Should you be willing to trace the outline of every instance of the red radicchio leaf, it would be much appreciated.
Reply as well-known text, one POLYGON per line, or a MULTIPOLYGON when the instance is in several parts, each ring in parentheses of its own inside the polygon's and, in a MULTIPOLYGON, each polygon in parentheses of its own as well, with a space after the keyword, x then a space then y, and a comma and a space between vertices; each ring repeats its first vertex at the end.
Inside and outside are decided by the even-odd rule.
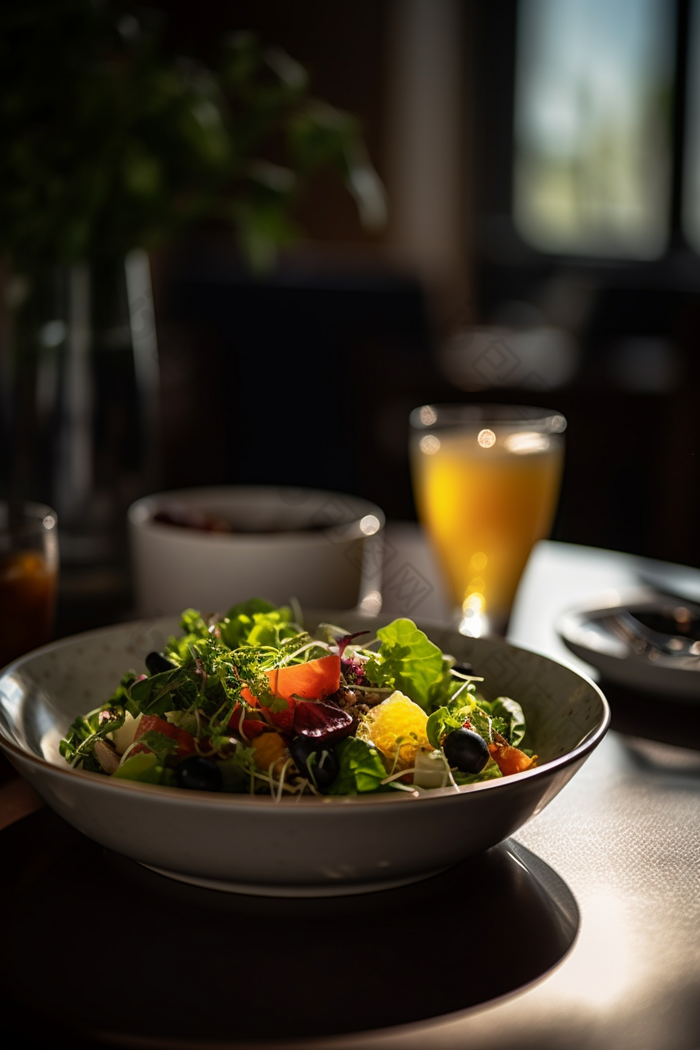
POLYGON ((343 636, 337 642, 340 657, 342 657, 346 647, 352 640, 363 635, 371 633, 368 631, 361 631, 343 636))
POLYGON ((363 684, 367 681, 363 664, 356 660, 343 658, 341 661, 341 669, 347 685, 363 684))
POLYGON ((353 725, 353 718, 348 712, 332 704, 303 700, 296 702, 294 714, 294 732, 311 739, 337 740, 349 734, 353 725))

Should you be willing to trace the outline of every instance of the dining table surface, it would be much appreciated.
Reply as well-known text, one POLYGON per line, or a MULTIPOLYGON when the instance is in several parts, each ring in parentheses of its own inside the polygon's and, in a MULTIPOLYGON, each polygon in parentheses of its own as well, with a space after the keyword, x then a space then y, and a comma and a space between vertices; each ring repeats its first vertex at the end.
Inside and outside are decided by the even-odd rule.
MULTIPOLYGON (((612 726, 599 747, 557 797, 510 840, 442 874, 396 889, 336 898, 294 900, 252 897, 179 884, 95 844, 20 790, 4 762, 0 798, 3 971, 0 983, 0 1034, 5 1047, 148 1047, 181 1050, 312 1047, 347 1050, 698 1050, 700 1037, 700 695, 681 697, 606 682, 567 648, 557 633, 558 617, 567 608, 636 586, 650 566, 700 589, 700 574, 624 553, 544 540, 532 551, 508 625, 508 641, 568 663, 596 680, 611 704, 612 726)), ((387 526, 381 615, 406 615, 429 625, 454 621, 425 539, 415 523, 393 522, 387 526)))

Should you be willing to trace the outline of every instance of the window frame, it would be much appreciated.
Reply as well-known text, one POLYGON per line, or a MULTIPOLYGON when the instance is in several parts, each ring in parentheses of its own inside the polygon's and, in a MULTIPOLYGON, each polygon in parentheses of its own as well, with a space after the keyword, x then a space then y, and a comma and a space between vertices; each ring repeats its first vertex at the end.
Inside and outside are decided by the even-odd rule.
POLYGON ((686 162, 686 131, 691 11, 693 0, 669 0, 675 9, 674 82, 671 124, 669 131, 671 171, 667 246, 656 258, 641 259, 546 251, 529 242, 520 232, 514 219, 515 105, 519 0, 501 0, 492 4, 473 4, 471 30, 479 45, 474 54, 472 85, 475 169, 473 211, 475 218, 475 259, 479 312, 489 315, 497 306, 500 287, 505 295, 509 287, 526 290, 554 271, 610 280, 627 287, 676 289, 682 293, 696 285, 700 271, 700 257, 683 230, 683 191, 686 162))

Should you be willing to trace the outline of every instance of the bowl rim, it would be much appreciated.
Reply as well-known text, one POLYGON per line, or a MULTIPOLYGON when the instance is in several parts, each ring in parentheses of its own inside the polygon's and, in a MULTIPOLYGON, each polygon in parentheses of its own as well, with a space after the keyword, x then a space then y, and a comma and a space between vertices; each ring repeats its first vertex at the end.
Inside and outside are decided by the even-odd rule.
MULTIPOLYGON (((606 735, 611 723, 611 709, 606 697, 596 682, 574 665, 536 650, 500 639, 490 639, 510 649, 530 654, 567 669, 591 688, 602 705, 602 717, 573 750, 519 774, 468 785, 453 787, 350 796, 298 796, 275 799, 270 796, 199 791, 120 780, 72 767, 66 763, 64 767, 20 746, 6 736, 0 724, 0 750, 51 775, 91 783, 100 790, 133 792, 151 800, 162 799, 164 805, 169 801, 196 807, 205 804, 233 809, 240 806, 274 812, 284 811, 291 807, 298 810, 330 810, 338 807, 395 806, 399 801, 408 802, 434 803, 483 791, 506 790, 523 781, 552 774, 556 771, 576 762, 594 750, 606 735)), ((45 653, 62 649, 115 632, 134 630, 143 625, 143 619, 125 621, 91 629, 58 639, 29 651, 0 669, 0 686, 4 678, 45 653)), ((360 612, 345 610, 344 615, 380 626, 388 616, 365 616, 360 612)), ((156 618, 150 626, 172 623, 176 616, 168 615, 156 618)), ((438 626, 437 622, 419 621, 429 630, 438 626)), ((330 613, 342 610, 324 610, 330 613)), ((317 610, 307 610, 315 615, 317 610)))
POLYGON ((386 514, 376 503, 364 497, 338 491, 288 485, 221 485, 217 486, 199 486, 155 492, 138 498, 127 508, 127 521, 134 535, 152 535, 204 546, 271 547, 285 544, 298 545, 317 545, 320 539, 326 542, 346 542, 370 538, 381 533, 386 524, 386 514), (205 500, 249 499, 284 492, 302 494, 315 499, 321 497, 327 501, 344 500, 353 512, 346 521, 311 530, 299 527, 268 534, 260 533, 225 533, 175 527, 169 524, 152 521, 152 512, 160 506, 179 501, 192 505, 205 500), (370 514, 377 519, 378 527, 369 533, 362 529, 361 522, 370 514))

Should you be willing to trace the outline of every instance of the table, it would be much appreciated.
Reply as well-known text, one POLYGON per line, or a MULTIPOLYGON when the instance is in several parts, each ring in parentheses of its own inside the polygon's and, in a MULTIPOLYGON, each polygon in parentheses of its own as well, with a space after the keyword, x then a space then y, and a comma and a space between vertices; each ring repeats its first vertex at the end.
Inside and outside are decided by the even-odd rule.
MULTIPOLYGON (((44 808, 3 831, 4 960, 13 962, 0 989, 0 1017, 17 1045, 52 1045, 222 1048, 228 1046, 337 1047, 341 1050, 531 1050, 590 1050, 695 1050, 700 1042, 700 821, 700 750, 658 740, 658 736, 684 739, 683 726, 659 734, 654 727, 686 716, 691 727, 698 721, 693 705, 671 705, 663 698, 636 698, 642 714, 634 718, 635 698, 622 698, 623 718, 564 791, 510 843, 435 879, 394 891, 333 901, 267 901, 182 887, 95 846, 44 808), (85 1003, 104 997, 101 1030, 80 1028, 85 1003), (188 996, 209 987, 212 994, 187 1008, 188 996), (171 1020, 154 1027, 156 1012, 171 1020)), ((640 562, 628 556, 548 541, 536 547, 522 582, 509 630, 511 641, 577 663, 551 628, 557 611, 592 594, 633 582, 640 562)), ((386 532, 391 548, 385 579, 385 611, 403 613, 413 601, 415 618, 439 619, 448 613, 430 557, 415 526, 396 524, 386 532)), ((617 697, 611 699, 615 726, 617 697)))

